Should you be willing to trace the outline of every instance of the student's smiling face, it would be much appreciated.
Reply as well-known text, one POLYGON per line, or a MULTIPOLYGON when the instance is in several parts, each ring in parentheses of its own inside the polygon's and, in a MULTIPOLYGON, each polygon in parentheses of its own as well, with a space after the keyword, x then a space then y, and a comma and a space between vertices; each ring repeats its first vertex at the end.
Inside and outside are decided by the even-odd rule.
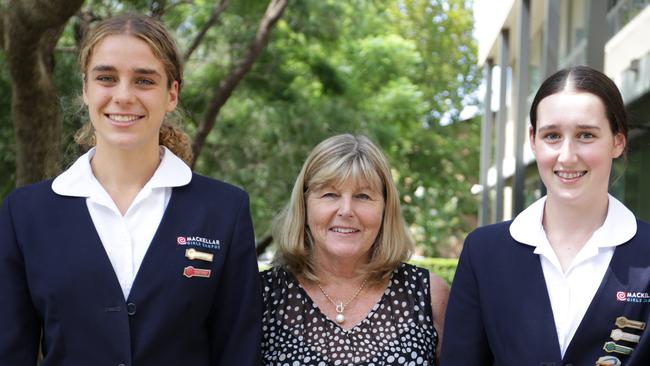
POLYGON ((175 110, 178 99, 178 81, 168 82, 164 65, 154 54, 146 42, 133 36, 125 35, 110 35, 98 42, 94 47, 84 74, 83 99, 88 108, 91 121, 94 128, 98 147, 102 145, 123 149, 145 149, 158 146, 158 134, 166 113, 175 110))
POLYGON ((537 132, 530 130, 530 140, 541 178, 547 188, 549 199, 587 202, 595 197, 607 194, 610 173, 613 159, 621 155, 625 146, 625 139, 622 134, 613 135, 602 101, 596 96, 590 93, 573 91, 569 89, 548 96, 541 100, 537 108, 537 132))

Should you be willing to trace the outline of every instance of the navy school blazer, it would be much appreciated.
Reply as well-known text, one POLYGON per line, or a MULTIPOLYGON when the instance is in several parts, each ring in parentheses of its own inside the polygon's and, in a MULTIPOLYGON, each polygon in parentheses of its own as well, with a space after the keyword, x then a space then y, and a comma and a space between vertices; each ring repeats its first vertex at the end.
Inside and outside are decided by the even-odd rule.
POLYGON ((262 304, 248 197, 245 192, 231 185, 194 174, 189 185, 174 188, 164 215, 141 265, 126 302, 111 264, 92 222, 84 198, 61 196, 54 193, 48 181, 18 189, 6 198, 0 212, 0 366, 35 366, 40 343, 44 356, 39 366, 119 366, 165 366, 259 365, 261 361, 260 345, 262 304), (188 258, 187 249, 213 255, 212 261, 188 258))
POLYGON ((637 233, 631 240, 616 247, 609 266, 599 287, 563 357, 560 350, 553 315, 539 256, 533 253, 534 247, 517 242, 509 234, 510 221, 477 228, 466 238, 452 286, 446 316, 440 363, 445 366, 474 366, 481 365, 518 366, 594 366, 599 358, 603 365, 616 365, 616 360, 626 366, 650 366, 650 336, 648 331, 650 310, 650 226, 637 220, 637 233), (612 339, 612 330, 617 330, 640 337, 636 342, 612 339), (629 347, 622 353, 605 351, 615 345, 629 347), (628 322, 621 317, 638 322, 628 322), (622 327, 617 326, 617 318, 622 327))

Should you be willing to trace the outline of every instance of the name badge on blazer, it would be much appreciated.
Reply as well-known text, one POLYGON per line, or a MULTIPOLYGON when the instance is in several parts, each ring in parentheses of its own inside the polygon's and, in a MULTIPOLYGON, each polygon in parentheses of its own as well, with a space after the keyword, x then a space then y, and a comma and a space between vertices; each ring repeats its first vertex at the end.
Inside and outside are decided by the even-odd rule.
POLYGON ((183 271, 183 275, 188 278, 196 277, 203 278, 209 278, 211 274, 211 270, 207 269, 196 268, 192 266, 186 266, 183 271))
POLYGON ((221 244, 219 239, 214 239, 197 236, 176 236, 176 244, 183 246, 188 246, 212 250, 221 250, 221 244))
POLYGON ((650 293, 646 292, 624 291, 616 291, 616 300, 620 302, 637 303, 650 303, 650 293))
POLYGON ((213 260, 214 255, 210 253, 199 251, 193 248, 190 248, 185 250, 185 257, 189 259, 190 260, 199 260, 208 262, 212 262, 213 260))

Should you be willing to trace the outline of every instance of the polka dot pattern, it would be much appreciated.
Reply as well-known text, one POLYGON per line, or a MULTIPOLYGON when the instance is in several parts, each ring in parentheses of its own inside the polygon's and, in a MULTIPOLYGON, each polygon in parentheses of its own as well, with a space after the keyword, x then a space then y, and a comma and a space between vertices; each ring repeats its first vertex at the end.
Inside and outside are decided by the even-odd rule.
POLYGON ((435 351, 438 335, 433 325, 428 271, 408 264, 402 264, 393 273, 383 296, 364 319, 352 329, 345 330, 326 317, 313 302, 292 274, 281 267, 276 267, 262 273, 262 282, 264 289, 263 337, 262 346, 264 365, 291 366, 296 365, 315 366, 361 365, 376 366, 399 365, 435 365, 435 351))

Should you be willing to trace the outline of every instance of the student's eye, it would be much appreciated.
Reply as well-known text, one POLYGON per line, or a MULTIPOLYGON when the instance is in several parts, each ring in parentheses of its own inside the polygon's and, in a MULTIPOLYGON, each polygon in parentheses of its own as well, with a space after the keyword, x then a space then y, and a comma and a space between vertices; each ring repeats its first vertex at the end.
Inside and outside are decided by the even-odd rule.
POLYGON ((561 137, 558 133, 550 132, 543 135, 543 139, 550 142, 556 141, 560 139, 561 137))
POLYGON ((592 133, 588 132, 582 132, 577 136, 581 139, 591 139, 595 137, 592 133))
POLYGON ((95 80, 96 80, 103 83, 112 83, 116 81, 115 77, 108 75, 100 75, 95 78, 95 80))
POLYGON ((138 79, 135 83, 141 86, 150 86, 155 85, 155 82, 153 80, 147 79, 138 79))

